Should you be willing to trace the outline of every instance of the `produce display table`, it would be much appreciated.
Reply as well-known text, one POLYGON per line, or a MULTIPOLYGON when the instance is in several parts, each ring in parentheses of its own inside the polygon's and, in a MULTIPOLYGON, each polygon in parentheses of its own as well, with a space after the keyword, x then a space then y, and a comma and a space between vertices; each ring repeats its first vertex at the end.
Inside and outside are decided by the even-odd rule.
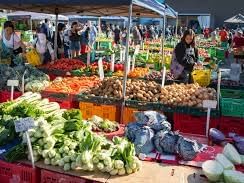
POLYGON ((125 176, 111 176, 108 180, 107 182, 112 183, 145 183, 143 182, 150 183, 182 183, 186 182, 191 183, 206 183, 208 182, 206 178, 201 176, 202 173, 200 169, 196 169, 182 166, 174 166, 162 164, 147 162, 143 162, 142 169, 138 172, 125 176))
POLYGON ((56 166, 52 166, 46 165, 42 162, 38 162, 34 165, 41 169, 41 182, 45 182, 43 178, 47 179, 48 172, 50 171, 53 175, 52 179, 61 178, 56 176, 55 177, 55 172, 57 175, 62 174, 65 176, 70 176, 70 182, 73 177, 76 183, 79 177, 81 183, 83 183, 83 179, 89 182, 110 183, 141 183, 145 182, 150 183, 160 183, 164 182, 171 183, 181 183, 185 182, 192 183, 208 183, 207 179, 202 175, 202 171, 199 169, 183 166, 175 166, 169 165, 150 162, 142 162, 142 169, 135 173, 129 175, 123 176, 111 176, 106 173, 96 172, 76 171, 72 171, 64 172, 62 168, 56 166))
MULTIPOLYGON (((74 177, 79 178, 82 180, 90 180, 95 182, 104 183, 109 179, 110 175, 106 173, 103 173, 98 171, 94 172, 82 171, 70 171, 64 172, 64 171, 61 167, 55 166, 45 165, 44 162, 40 161, 35 163, 35 166, 43 170, 40 171, 43 172, 45 170, 52 171, 56 173, 61 174, 69 175, 70 177, 70 179, 72 179, 72 176, 76 176, 74 177)), ((41 179, 45 178, 46 179, 49 177, 45 177, 45 176, 42 172, 41 174, 41 179)), ((55 177, 56 178, 54 179, 59 179, 59 177, 55 177)), ((69 180, 71 183, 72 181, 73 180, 69 180)), ((46 181, 42 181, 40 182, 44 182, 46 181)), ((54 178, 54 177, 52 177, 50 178, 54 178)), ((59 181, 58 181, 56 182, 61 182, 59 181)), ((82 183, 81 180, 80 182, 82 183)))

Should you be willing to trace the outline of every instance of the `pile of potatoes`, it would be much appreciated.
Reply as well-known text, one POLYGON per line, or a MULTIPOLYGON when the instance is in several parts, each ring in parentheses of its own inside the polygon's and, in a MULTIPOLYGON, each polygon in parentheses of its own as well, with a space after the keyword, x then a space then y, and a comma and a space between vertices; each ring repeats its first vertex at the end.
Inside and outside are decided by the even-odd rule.
POLYGON ((92 88, 88 91, 85 93, 93 96, 102 96, 108 98, 112 98, 121 99, 122 97, 122 92, 123 84, 121 79, 114 77, 110 77, 112 78, 106 78, 96 86, 92 88))
MULTIPOLYGON (((203 100, 216 100, 216 93, 215 89, 202 87, 197 84, 175 84, 166 86, 163 88, 161 88, 161 85, 153 81, 149 81, 136 79, 128 79, 126 85, 126 100, 134 100, 148 102, 158 102, 162 103, 166 105, 175 106, 202 107, 203 100)), ((112 98, 121 99, 122 97, 123 80, 119 78, 113 77, 111 78, 106 78, 100 83, 96 86, 90 89, 87 93, 92 96, 100 96, 112 98)))
POLYGON ((126 99, 142 101, 154 102, 158 102, 159 100, 160 95, 161 91, 161 86, 155 82, 153 81, 149 81, 132 79, 128 79, 127 83, 126 92, 126 99))
POLYGON ((216 100, 217 97, 215 89, 202 87, 197 84, 172 84, 174 85, 165 86, 165 87, 161 89, 160 102, 166 105, 179 106, 199 107, 202 107, 203 101, 204 100, 216 100))

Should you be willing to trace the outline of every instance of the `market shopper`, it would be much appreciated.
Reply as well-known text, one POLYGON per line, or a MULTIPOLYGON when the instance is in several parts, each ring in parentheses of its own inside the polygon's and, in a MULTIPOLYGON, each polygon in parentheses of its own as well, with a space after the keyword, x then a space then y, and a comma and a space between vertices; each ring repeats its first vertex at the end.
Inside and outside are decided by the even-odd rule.
POLYGON ((236 33, 236 35, 233 39, 233 42, 231 46, 234 50, 234 57, 238 63, 238 60, 243 60, 244 58, 244 40, 243 31, 240 29, 238 29, 236 33))
POLYGON ((71 56, 72 58, 76 57, 80 55, 80 37, 79 33, 78 33, 81 29, 78 24, 78 22, 73 22, 71 25, 71 29, 70 29, 68 34, 69 36, 70 44, 71 56))
POLYGON ((89 46, 89 42, 90 38, 89 40, 90 32, 90 27, 86 27, 86 29, 83 33, 82 31, 81 38, 81 54, 85 54, 89 52, 91 49, 90 44, 89 46))
POLYGON ((194 30, 190 29, 185 31, 181 40, 175 47, 172 59, 171 68, 171 72, 174 76, 177 79, 183 82, 184 83, 190 83, 191 81, 191 74, 195 65, 197 64, 198 58, 198 50, 195 45, 195 35, 194 30))
POLYGON ((122 46, 126 46, 127 34, 127 30, 128 29, 124 28, 122 33, 121 36, 121 42, 122 46))
POLYGON ((44 64, 45 64, 51 61, 54 61, 55 57, 54 50, 53 50, 51 42, 47 39, 45 34, 43 32, 42 34, 41 28, 37 28, 36 33, 37 31, 37 35, 36 37, 33 41, 33 46, 37 51, 40 55, 41 59, 41 63, 44 64))
POLYGON ((135 46, 137 46, 141 44, 142 37, 141 36, 141 35, 137 26, 134 26, 132 33, 133 35, 133 42, 135 46))
POLYGON ((221 47, 227 47, 228 41, 228 32, 227 32, 225 27, 223 27, 221 31, 219 33, 221 43, 221 47))
MULTIPOLYGON (((58 25, 58 29, 57 44, 58 47, 57 52, 57 58, 60 59, 64 54, 64 33, 65 25, 63 23, 59 23, 58 25)), ((55 43, 55 31, 53 34, 52 40, 53 46, 55 43)))
POLYGON ((119 26, 117 25, 114 31, 114 40, 115 44, 119 44, 120 42, 120 36, 121 32, 119 26))
POLYGON ((41 32, 45 34, 47 39, 47 40, 51 41, 52 37, 52 35, 50 25, 50 21, 47 19, 45 19, 43 24, 41 26, 41 32))

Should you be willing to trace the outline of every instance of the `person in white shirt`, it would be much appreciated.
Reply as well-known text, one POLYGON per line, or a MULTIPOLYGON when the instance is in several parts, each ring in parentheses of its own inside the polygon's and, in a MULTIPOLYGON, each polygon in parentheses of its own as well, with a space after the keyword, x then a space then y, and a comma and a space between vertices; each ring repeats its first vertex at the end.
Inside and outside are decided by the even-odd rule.
POLYGON ((14 26, 12 22, 10 21, 6 21, 4 24, 4 30, 3 30, 1 39, 5 47, 12 50, 14 55, 19 55, 17 54, 23 53, 25 52, 25 48, 26 48, 24 44, 21 40, 19 36, 14 32, 14 26))
POLYGON ((37 35, 35 39, 33 41, 33 47, 35 47, 37 51, 40 55, 41 56, 41 60, 42 64, 45 64, 51 61, 54 61, 55 57, 54 50, 53 50, 51 42, 47 40, 46 35, 40 31, 42 29, 38 28, 37 29, 37 35))

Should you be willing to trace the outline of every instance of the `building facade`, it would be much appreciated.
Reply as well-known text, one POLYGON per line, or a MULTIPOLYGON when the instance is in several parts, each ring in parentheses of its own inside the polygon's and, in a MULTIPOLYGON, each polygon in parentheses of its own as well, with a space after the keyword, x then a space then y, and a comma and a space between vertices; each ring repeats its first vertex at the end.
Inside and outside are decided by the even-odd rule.
POLYGON ((244 0, 166 0, 167 5, 168 4, 175 10, 179 13, 179 25, 182 26, 186 26, 190 27, 197 21, 199 16, 209 16, 210 20, 210 27, 219 27, 223 26, 225 20, 239 13, 244 14, 244 0))

